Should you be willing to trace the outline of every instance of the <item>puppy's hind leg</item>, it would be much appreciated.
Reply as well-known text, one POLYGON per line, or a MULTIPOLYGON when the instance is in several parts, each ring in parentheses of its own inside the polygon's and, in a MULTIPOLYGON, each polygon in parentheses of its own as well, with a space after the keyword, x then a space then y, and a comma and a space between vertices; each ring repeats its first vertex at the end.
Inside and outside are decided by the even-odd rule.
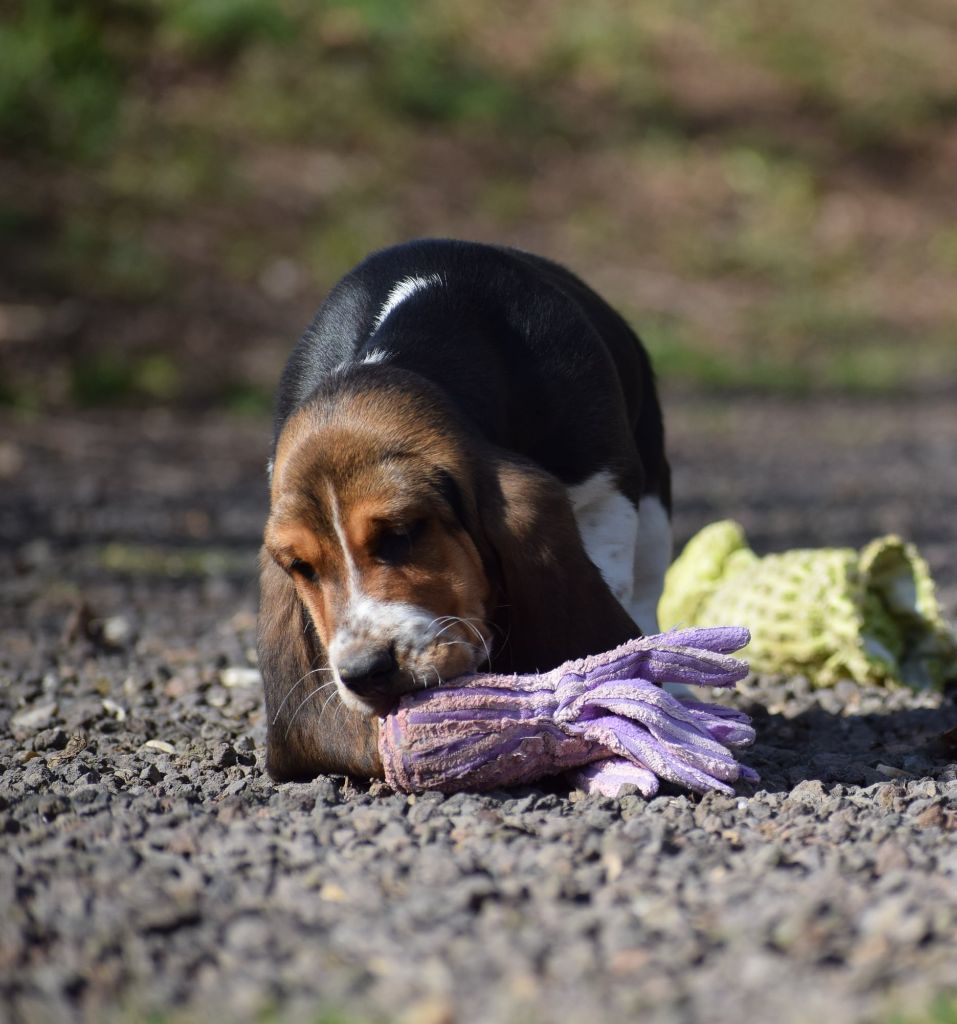
MULTIPOLYGON (((665 573, 672 559, 673 543, 671 525, 666 510, 658 497, 651 495, 642 498, 639 504, 639 530, 635 556, 635 583, 633 604, 629 611, 642 628, 644 635, 652 635, 660 632, 657 617, 657 606, 663 590, 665 573)), ((701 689, 680 683, 666 683, 663 688, 675 696, 702 700, 706 695, 701 689)))
POLYGON ((637 532, 634 553, 632 599, 626 607, 645 635, 652 635, 658 632, 657 606, 663 589, 665 573, 671 561, 673 547, 671 524, 667 513, 660 499, 654 495, 646 495, 639 501, 637 519, 637 532))
POLYGON ((610 473, 606 471, 600 471, 580 484, 567 489, 580 536, 589 559, 599 570, 610 591, 631 617, 635 618, 632 608, 634 589, 633 569, 639 530, 639 516, 633 503, 619 491, 610 473))

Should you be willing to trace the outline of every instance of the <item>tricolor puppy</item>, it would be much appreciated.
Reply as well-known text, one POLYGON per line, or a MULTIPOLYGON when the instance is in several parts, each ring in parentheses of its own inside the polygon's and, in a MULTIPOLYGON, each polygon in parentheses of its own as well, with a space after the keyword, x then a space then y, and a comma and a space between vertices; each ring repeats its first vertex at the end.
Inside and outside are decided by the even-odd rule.
POLYGON ((277 401, 269 513, 261 556, 260 660, 268 718, 268 770, 276 779, 304 779, 326 771, 378 776, 377 719, 404 693, 478 670, 531 672, 616 646, 635 635, 656 630, 655 610, 671 551, 669 470, 664 451, 662 420, 649 361, 636 335, 613 309, 568 270, 522 251, 456 241, 422 240, 371 255, 335 287, 293 353, 282 376, 277 401))

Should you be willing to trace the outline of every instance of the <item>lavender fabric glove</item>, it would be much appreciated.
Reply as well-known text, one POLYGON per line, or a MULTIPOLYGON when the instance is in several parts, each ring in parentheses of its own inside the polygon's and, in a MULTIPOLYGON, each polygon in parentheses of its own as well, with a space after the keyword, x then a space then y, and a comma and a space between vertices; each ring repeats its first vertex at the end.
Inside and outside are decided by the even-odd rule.
POLYGON ((461 678, 443 686, 403 697, 397 710, 380 721, 379 746, 388 784, 403 792, 477 790, 504 787, 586 766, 574 780, 588 790, 616 796, 623 784, 635 784, 644 795, 656 794, 661 778, 699 792, 715 790, 731 793, 734 781, 758 779, 754 772, 736 761, 731 749, 753 743, 754 732, 746 715, 729 708, 678 698, 660 688, 664 682, 730 688, 748 672, 748 665, 730 655, 750 641, 748 630, 732 626, 679 630, 631 641, 612 651, 566 663, 547 673, 523 675, 480 674, 461 678))

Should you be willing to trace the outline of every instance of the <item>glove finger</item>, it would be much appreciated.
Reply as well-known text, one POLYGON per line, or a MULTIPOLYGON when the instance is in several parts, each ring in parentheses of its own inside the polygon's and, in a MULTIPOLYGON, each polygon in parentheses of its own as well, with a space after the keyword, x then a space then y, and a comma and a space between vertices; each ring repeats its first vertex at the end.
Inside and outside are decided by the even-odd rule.
MULTIPOLYGON (((659 740, 677 748, 692 748, 710 752, 714 756, 721 757, 727 755, 726 747, 711 736, 707 730, 692 720, 684 721, 669 713, 671 709, 665 710, 645 701, 626 698, 602 699, 595 707, 612 713, 624 722, 638 723, 659 740)), ((585 725, 591 719, 584 719, 585 725)))
POLYGON ((659 684, 669 682, 701 686, 730 687, 746 676, 749 670, 748 663, 729 654, 706 652, 696 648, 674 646, 655 649, 643 667, 642 677, 659 684))
POLYGON ((729 654, 741 649, 750 643, 751 637, 748 628, 735 626, 715 626, 713 627, 694 627, 672 630, 655 636, 644 638, 655 646, 678 646, 699 648, 721 654, 729 654))
POLYGON ((590 794, 594 793, 610 797, 617 797, 624 785, 635 785, 646 799, 656 795, 659 788, 659 780, 650 770, 631 761, 620 757, 608 757, 576 770, 570 774, 571 780, 577 787, 590 794))
MULTIPOLYGON (((555 714, 558 722, 572 726, 576 720, 586 722, 606 710, 630 720, 640 722, 660 738, 679 744, 693 743, 709 749, 716 754, 724 754, 724 745, 719 737, 711 733, 711 726, 720 724, 708 719, 704 711, 705 704, 692 709, 666 691, 649 684, 637 685, 619 683, 607 684, 581 696, 569 707, 555 714)), ((730 734, 741 728, 728 726, 724 731, 730 734)))
POLYGON ((685 741, 675 741, 646 729, 637 723, 623 722, 617 729, 623 743, 640 745, 653 744, 676 765, 681 765, 725 781, 735 781, 738 775, 738 764, 732 753, 725 748, 712 742, 705 743, 696 738, 685 741))
MULTIPOLYGON (((655 733, 679 742, 692 741, 696 735, 719 747, 747 745, 754 742, 755 733, 748 717, 741 712, 716 705, 685 701, 657 688, 647 688, 632 697, 619 697, 606 687, 598 691, 594 704, 644 724, 655 733)), ((580 716, 584 717, 593 701, 589 700, 580 703, 580 716)))
POLYGON ((560 679, 556 688, 560 699, 567 699, 569 693, 581 692, 581 688, 610 681, 631 679, 658 684, 670 682, 696 686, 731 687, 746 675, 749 669, 747 663, 730 655, 710 653, 688 648, 657 648, 627 654, 613 663, 596 665, 585 672, 566 672, 560 679))
MULTIPOLYGON (((568 662, 554 671, 560 676, 576 676, 580 678, 598 679, 627 677, 631 671, 667 652, 678 651, 697 659, 701 671, 710 676, 717 670, 720 679, 726 671, 736 675, 740 670, 741 661, 727 656, 750 641, 748 630, 738 627, 714 627, 707 628, 676 630, 669 633, 635 639, 612 651, 568 662)), ((712 685, 729 685, 721 681, 712 685)), ((642 673, 638 670, 635 674, 641 677, 642 673)))
POLYGON ((629 683, 605 684, 579 696, 572 704, 556 712, 556 720, 563 723, 592 717, 596 708, 602 708, 673 734, 680 730, 675 723, 684 723, 700 733, 725 746, 739 746, 754 743, 755 732, 747 715, 731 708, 678 698, 653 685, 629 683))
POLYGON ((682 701, 695 719, 696 723, 718 741, 727 746, 735 747, 752 745, 756 738, 756 733, 747 715, 740 711, 715 705, 693 703, 682 701))
MULTIPOLYGON (((668 749, 647 732, 631 723, 613 718, 594 720, 584 734, 587 739, 594 740, 621 756, 633 761, 637 761, 660 777, 699 792, 705 792, 716 789, 729 794, 734 791, 718 777, 688 762, 686 758, 668 749)), ((737 764, 720 766, 721 774, 732 781, 737 778, 737 764)))

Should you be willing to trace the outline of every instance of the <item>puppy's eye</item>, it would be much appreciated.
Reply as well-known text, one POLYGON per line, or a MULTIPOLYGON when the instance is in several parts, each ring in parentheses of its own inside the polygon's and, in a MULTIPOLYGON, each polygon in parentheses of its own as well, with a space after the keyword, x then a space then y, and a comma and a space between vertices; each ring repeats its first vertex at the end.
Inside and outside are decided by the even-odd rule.
POLYGON ((410 560, 414 543, 423 534, 425 527, 425 520, 419 520, 408 525, 390 527, 382 530, 377 537, 373 549, 373 555, 378 561, 390 565, 402 565, 410 560))
POLYGON ((288 570, 291 574, 297 575, 308 581, 312 582, 316 580, 317 575, 313 567, 308 563, 299 559, 294 559, 289 565, 288 570))

